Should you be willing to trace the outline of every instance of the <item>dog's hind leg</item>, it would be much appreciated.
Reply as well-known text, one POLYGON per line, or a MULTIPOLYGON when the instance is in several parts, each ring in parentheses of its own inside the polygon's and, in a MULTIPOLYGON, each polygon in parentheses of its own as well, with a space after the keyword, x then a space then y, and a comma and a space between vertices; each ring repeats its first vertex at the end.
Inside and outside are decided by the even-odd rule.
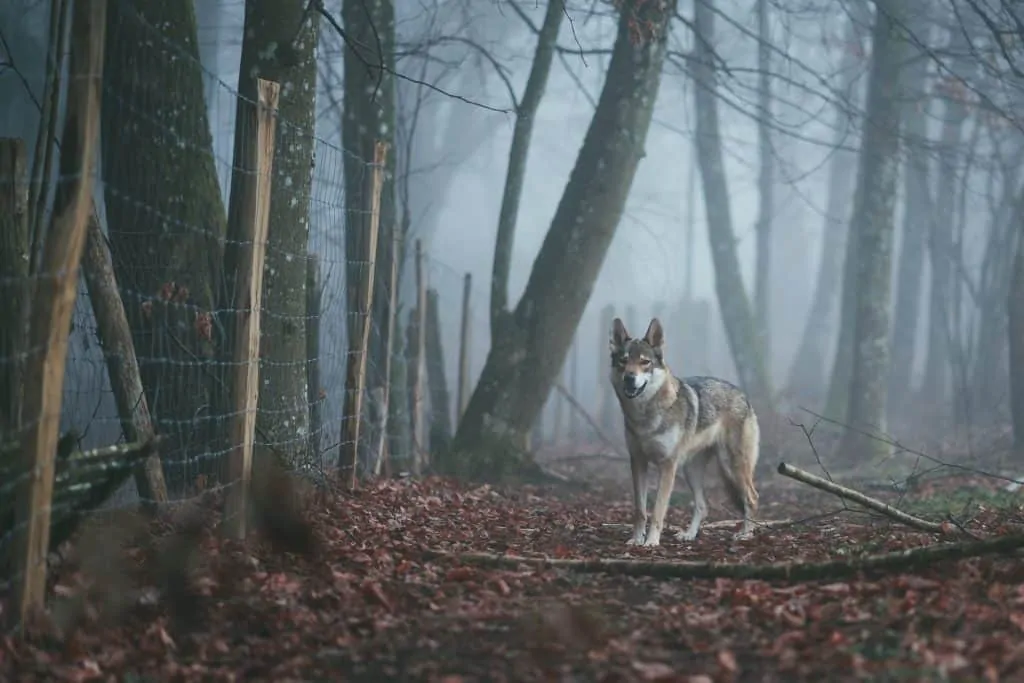
POLYGON ((688 528, 684 531, 679 532, 676 537, 679 541, 694 541, 699 533, 701 525, 708 512, 708 507, 704 489, 704 480, 707 465, 718 446, 713 446, 692 455, 684 464, 683 472, 693 496, 693 514, 688 528))
POLYGON ((729 435, 726 440, 725 447, 719 454, 718 462, 726 490, 732 502, 743 513, 743 520, 740 530, 734 535, 738 539, 746 539, 752 536, 754 525, 753 518, 756 511, 759 497, 754 482, 753 474, 759 455, 759 430, 756 418, 747 418, 737 431, 729 435))

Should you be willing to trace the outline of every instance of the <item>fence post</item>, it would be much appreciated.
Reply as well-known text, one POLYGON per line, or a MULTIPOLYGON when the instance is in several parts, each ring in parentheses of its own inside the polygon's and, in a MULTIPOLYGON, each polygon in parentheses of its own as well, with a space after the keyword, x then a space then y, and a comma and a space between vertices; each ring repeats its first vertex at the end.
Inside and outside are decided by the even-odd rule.
POLYGON ((417 239, 415 245, 415 268, 417 299, 415 314, 415 335, 414 340, 412 394, 411 400, 413 413, 412 418, 414 450, 413 468, 416 475, 421 474, 426 460, 426 446, 424 415, 424 383, 427 299, 426 286, 426 274, 424 269, 422 243, 417 239))
POLYGON ((400 247, 398 230, 392 229, 392 243, 391 266, 387 284, 389 297, 388 316, 386 324, 386 333, 384 379, 383 396, 380 427, 378 431, 379 439, 375 455, 376 459, 373 470, 374 476, 380 476, 382 465, 388 455, 388 438, 387 431, 389 422, 392 355, 394 344, 394 337, 398 298, 398 265, 400 257, 400 247))
POLYGON ((27 153, 23 140, 16 138, 0 138, 0 273, 4 274, 0 286, 0 317, 5 323, 0 329, 0 412, 0 431, 13 438, 21 428, 21 398, 23 390, 22 361, 19 356, 25 349, 27 332, 25 322, 26 308, 30 270, 30 241, 28 215, 27 153))
POLYGON ((104 49, 106 0, 78 0, 73 7, 70 54, 70 75, 59 171, 61 179, 57 190, 50 233, 45 245, 31 308, 28 349, 41 349, 33 353, 25 367, 24 413, 26 428, 23 432, 22 455, 28 477, 20 483, 16 511, 16 530, 22 528, 15 550, 15 590, 21 627, 32 630, 34 619, 43 612, 46 584, 46 558, 49 546, 55 458, 60 422, 63 385, 71 317, 76 299, 80 263, 92 201, 100 109, 101 81, 104 49))
POLYGON ((369 338, 372 321, 372 304, 379 225, 381 198, 388 144, 378 140, 374 147, 374 156, 370 190, 369 225, 365 251, 360 260, 367 264, 365 272, 359 280, 359 290, 353 299, 360 308, 361 325, 359 330, 349 330, 349 351, 346 363, 346 388, 343 412, 342 435, 339 451, 339 472, 344 472, 344 463, 349 462, 351 469, 349 483, 350 489, 355 489, 358 482, 358 457, 369 338))
POLYGON ((455 425, 457 430, 469 399, 469 350, 471 335, 470 305, 471 301, 472 275, 468 271, 464 277, 461 318, 457 392, 456 415, 455 425))
POLYGON ((280 87, 278 83, 257 79, 258 101, 254 107, 247 107, 249 121, 237 122, 256 132, 246 144, 254 146, 246 157, 255 161, 255 168, 241 170, 253 172, 244 176, 242 193, 238 240, 234 247, 237 257, 234 279, 233 315, 229 319, 230 330, 228 337, 233 343, 229 390, 232 412, 228 429, 229 441, 229 480, 232 484, 226 498, 225 528, 234 538, 243 539, 247 536, 249 502, 251 486, 253 450, 259 391, 260 325, 265 255, 269 226, 270 195, 275 148, 276 118, 280 87))
MULTIPOLYGON (((126 443, 152 442, 155 434, 140 374, 134 343, 108 249, 95 209, 91 206, 82 263, 87 289, 97 325, 97 335, 102 345, 110 383, 126 443)), ((136 486, 144 509, 154 513, 157 504, 168 502, 168 495, 158 450, 154 450, 135 471, 136 486)))
POLYGON ((322 291, 319 256, 311 253, 307 255, 306 284, 306 357, 307 401, 309 408, 309 433, 308 444, 309 458, 319 460, 322 423, 322 410, 320 354, 320 322, 322 298, 322 291))

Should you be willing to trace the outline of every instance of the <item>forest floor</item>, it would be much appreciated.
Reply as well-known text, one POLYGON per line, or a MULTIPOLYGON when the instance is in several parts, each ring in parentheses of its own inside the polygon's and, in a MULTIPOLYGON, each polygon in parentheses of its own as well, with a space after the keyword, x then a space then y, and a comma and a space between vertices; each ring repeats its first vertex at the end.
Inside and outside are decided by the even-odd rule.
MULTIPOLYGON (((150 543, 121 542, 108 525, 55 571, 51 625, 32 644, 7 636, 0 645, 0 679, 12 681, 432 681, 450 683, 474 681, 841 681, 1024 680, 1024 562, 1004 555, 937 563, 922 570, 795 581, 658 578, 590 573, 511 562, 499 567, 480 566, 457 554, 475 552, 554 558, 601 558, 754 564, 840 560, 951 541, 845 508, 841 501, 767 471, 760 479, 760 519, 790 522, 764 528, 749 541, 733 541, 736 524, 713 524, 692 544, 673 540, 674 533, 689 517, 686 492, 675 498, 661 548, 629 548, 630 494, 626 484, 594 477, 583 487, 501 489, 439 480, 380 480, 354 493, 321 494, 305 513, 315 539, 315 549, 304 555, 273 550, 265 540, 244 545, 221 539, 208 525, 192 532, 191 547, 167 520, 147 524, 150 543)), ((932 480, 900 499, 901 506, 938 521, 946 517, 978 539, 1024 531, 1021 501, 1002 480, 965 474, 932 480)), ((736 518, 722 507, 722 490, 711 489, 711 522, 736 518)), ((898 494, 870 493, 894 503, 898 494)))

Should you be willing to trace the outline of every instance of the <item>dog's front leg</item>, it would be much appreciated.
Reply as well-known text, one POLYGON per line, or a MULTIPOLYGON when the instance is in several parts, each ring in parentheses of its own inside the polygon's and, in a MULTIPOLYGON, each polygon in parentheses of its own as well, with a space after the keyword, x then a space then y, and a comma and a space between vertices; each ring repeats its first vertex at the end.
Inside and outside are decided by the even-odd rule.
POLYGON ((646 458, 630 452, 630 460, 633 489, 634 510, 633 519, 633 537, 626 543, 630 545, 640 545, 644 543, 647 523, 648 465, 646 458))
POLYGON ((659 462, 659 483, 650 527, 644 545, 651 547, 660 545, 660 536, 664 526, 664 522, 673 488, 678 463, 676 458, 669 458, 659 462))

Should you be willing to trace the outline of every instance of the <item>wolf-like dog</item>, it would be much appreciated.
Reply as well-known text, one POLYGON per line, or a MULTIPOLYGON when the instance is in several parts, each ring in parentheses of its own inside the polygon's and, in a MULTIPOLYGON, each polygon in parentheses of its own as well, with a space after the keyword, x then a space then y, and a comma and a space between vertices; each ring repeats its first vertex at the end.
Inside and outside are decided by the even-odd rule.
POLYGON ((739 540, 751 537, 758 497, 752 475, 759 456, 759 424, 754 410, 744 393, 731 383, 712 377, 675 378, 664 359, 664 332, 659 319, 653 318, 643 339, 631 338, 621 319, 615 318, 610 338, 611 380, 622 410, 632 475, 634 505, 633 530, 629 545, 659 546, 677 469, 680 465, 693 495, 693 516, 688 528, 677 535, 678 540, 691 541, 696 538, 707 512, 704 481, 706 467, 713 459, 717 464, 729 497, 743 514, 742 526, 735 536, 739 540), (647 530, 647 475, 650 464, 658 469, 659 482, 650 526, 647 530))

